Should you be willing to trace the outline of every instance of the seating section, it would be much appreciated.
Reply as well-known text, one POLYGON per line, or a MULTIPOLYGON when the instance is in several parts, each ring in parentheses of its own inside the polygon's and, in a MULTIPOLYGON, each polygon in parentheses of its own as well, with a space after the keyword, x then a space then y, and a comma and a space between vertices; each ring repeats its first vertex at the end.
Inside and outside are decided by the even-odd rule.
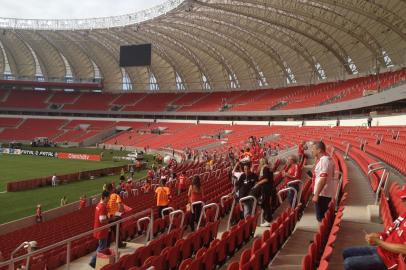
POLYGON ((87 92, 38 91, 22 91, 16 90, 0 91, 0 106, 11 108, 45 109, 51 104, 63 105, 58 110, 107 111, 111 110, 129 112, 139 111, 144 112, 163 112, 169 110, 183 112, 216 112, 221 110, 238 111, 253 111, 282 110, 305 108, 346 101, 362 97, 365 91, 381 91, 406 82, 406 68, 398 71, 383 73, 378 76, 374 75, 352 79, 345 81, 322 83, 316 85, 296 86, 274 89, 266 89, 247 91, 225 91, 206 93, 136 93, 114 94, 87 92))
POLYGON ((82 93, 77 101, 73 104, 65 104, 63 108, 65 110, 72 110, 101 111, 106 111, 110 110, 111 104, 118 96, 117 95, 98 93, 82 93))
POLYGON ((54 137, 63 132, 59 129, 67 120, 55 119, 26 119, 20 124, 18 128, 7 128, 3 130, 0 134, 0 140, 31 140, 37 137, 47 137, 52 140, 54 137))
POLYGON ((48 104, 46 102, 50 95, 49 92, 43 91, 26 91, 12 90, 9 94, 6 100, 0 103, 0 107, 13 108, 22 108, 39 109, 43 109, 47 108, 48 104))

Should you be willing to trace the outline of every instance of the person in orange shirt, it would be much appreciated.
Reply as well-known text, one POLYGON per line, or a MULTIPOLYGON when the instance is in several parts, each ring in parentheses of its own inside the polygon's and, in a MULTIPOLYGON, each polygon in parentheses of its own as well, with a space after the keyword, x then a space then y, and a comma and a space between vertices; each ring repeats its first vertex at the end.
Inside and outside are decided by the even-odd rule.
POLYGON ((166 188, 166 179, 164 178, 160 180, 160 186, 156 188, 155 192, 155 196, 157 200, 158 216, 160 218, 162 218, 162 209, 166 208, 169 204, 170 190, 167 186, 166 188))
MULTIPOLYGON (((111 184, 107 186, 107 190, 110 194, 110 196, 107 205, 108 214, 109 222, 110 223, 120 220, 122 215, 124 211, 124 206, 121 198, 114 188, 111 184)), ((116 226, 112 226, 111 229, 112 234, 108 239, 108 246, 110 246, 111 240, 111 238, 115 236, 114 235, 116 232, 116 226)), ((118 244, 118 248, 123 248, 127 245, 124 243, 120 240, 118 244)))

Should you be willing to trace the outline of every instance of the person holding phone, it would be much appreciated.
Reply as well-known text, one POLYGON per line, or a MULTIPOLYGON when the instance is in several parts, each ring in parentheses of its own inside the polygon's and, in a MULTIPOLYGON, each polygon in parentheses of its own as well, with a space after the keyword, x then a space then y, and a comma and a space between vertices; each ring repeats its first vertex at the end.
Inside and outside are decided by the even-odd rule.
MULTIPOLYGON (((352 247, 348 248, 343 251, 344 267, 345 270, 362 270, 366 269, 383 270, 390 270, 398 269, 398 260, 399 254, 406 255, 406 212, 401 214, 385 232, 371 233, 365 232, 365 239, 369 246, 352 247)), ((406 184, 398 194, 406 208, 406 184)))

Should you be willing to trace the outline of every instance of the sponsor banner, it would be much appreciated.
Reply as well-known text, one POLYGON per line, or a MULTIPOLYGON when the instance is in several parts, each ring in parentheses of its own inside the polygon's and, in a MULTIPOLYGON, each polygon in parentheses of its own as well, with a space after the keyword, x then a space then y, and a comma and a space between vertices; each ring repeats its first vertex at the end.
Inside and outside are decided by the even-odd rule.
POLYGON ((52 157, 56 157, 57 155, 57 153, 55 152, 46 151, 30 150, 21 150, 21 154, 24 155, 28 155, 41 156, 52 157))
POLYGON ((68 159, 85 160, 99 161, 101 160, 101 156, 99 155, 86 154, 74 153, 66 153, 62 152, 57 154, 57 157, 63 159, 68 159))
POLYGON ((0 153, 6 154, 21 155, 21 149, 5 148, 0 148, 0 153))

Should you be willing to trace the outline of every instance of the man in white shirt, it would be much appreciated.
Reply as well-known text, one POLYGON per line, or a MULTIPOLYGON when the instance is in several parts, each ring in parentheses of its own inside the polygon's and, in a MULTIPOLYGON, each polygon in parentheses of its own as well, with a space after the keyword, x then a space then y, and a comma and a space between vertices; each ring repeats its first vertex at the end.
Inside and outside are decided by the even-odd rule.
POLYGON ((51 181, 52 185, 52 187, 55 187, 57 184, 57 177, 55 173, 52 177, 51 181))
POLYGON ((317 160, 313 175, 314 179, 314 184, 313 197, 312 201, 315 203, 316 217, 319 223, 321 222, 332 198, 335 196, 337 184, 334 177, 335 166, 333 161, 330 156, 328 156, 326 152, 326 148, 325 144, 321 141, 313 142, 312 150, 312 154, 317 160))

